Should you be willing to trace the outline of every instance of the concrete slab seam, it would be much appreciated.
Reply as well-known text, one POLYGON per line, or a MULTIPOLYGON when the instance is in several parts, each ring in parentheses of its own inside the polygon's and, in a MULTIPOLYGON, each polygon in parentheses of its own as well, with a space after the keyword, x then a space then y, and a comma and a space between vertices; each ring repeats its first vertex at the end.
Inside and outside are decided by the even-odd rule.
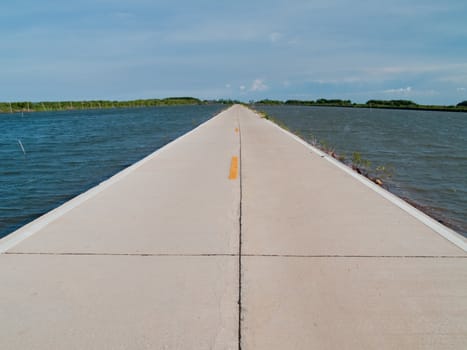
POLYGON ((58 207, 48 212, 0 239, 0 254, 4 253, 39 231, 71 210, 97 195, 110 186, 118 182, 155 157, 171 148, 175 144, 196 131, 208 123, 219 118, 232 107, 230 107, 204 122, 195 128, 177 138, 150 154, 128 167, 117 173, 93 187, 64 203, 58 207))
POLYGON ((238 288, 238 350, 242 350, 242 320, 243 316, 242 305, 242 244, 243 242, 242 235, 243 215, 242 217, 243 203, 242 205, 243 197, 243 187, 242 164, 242 137, 240 123, 240 119, 237 114, 238 128, 235 129, 238 134, 239 140, 239 163, 238 167, 239 175, 239 187, 240 191, 239 200, 239 234, 238 267, 238 271, 239 275, 238 280, 239 287, 238 288))
POLYGON ((18 256, 23 255, 53 256, 115 256, 126 257, 124 256, 133 257, 236 257, 239 255, 235 253, 113 253, 91 252, 6 252, 2 254, 6 256, 8 255, 12 256, 14 255, 18 256))
POLYGON ((312 255, 294 254, 253 254, 249 253, 245 254, 231 253, 158 253, 111 253, 89 252, 14 252, 6 252, 2 255, 9 256, 33 255, 42 256, 93 256, 144 257, 235 257, 284 258, 317 258, 321 259, 334 258, 347 258, 370 259, 380 258, 385 259, 467 259, 467 255, 382 255, 320 255, 316 254, 312 255))
MULTIPOLYGON (((375 184, 365 177, 357 173, 349 167, 333 158, 305 141, 296 135, 288 131, 271 121, 265 119, 265 121, 270 123, 270 124, 309 149, 313 152, 348 174, 392 203, 409 214, 452 243, 465 252, 467 252, 467 240, 458 233, 443 225, 434 219, 412 206, 395 195, 375 184)), ((255 114, 260 118, 262 117, 255 113, 255 114)))

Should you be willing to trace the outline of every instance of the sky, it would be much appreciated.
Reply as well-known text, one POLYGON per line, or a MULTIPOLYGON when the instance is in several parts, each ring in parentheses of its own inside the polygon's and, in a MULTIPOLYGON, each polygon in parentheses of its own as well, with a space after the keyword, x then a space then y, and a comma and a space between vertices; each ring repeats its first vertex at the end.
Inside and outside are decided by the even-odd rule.
POLYGON ((104 99, 119 100, 176 96, 191 96, 206 99, 230 98, 246 101, 268 98, 284 100, 291 99, 314 100, 320 98, 340 98, 362 103, 370 99, 409 99, 418 103, 451 105, 467 99, 467 0, 248 0, 225 1, 135 0, 4 0, 0 6, 0 101, 43 101, 104 99))

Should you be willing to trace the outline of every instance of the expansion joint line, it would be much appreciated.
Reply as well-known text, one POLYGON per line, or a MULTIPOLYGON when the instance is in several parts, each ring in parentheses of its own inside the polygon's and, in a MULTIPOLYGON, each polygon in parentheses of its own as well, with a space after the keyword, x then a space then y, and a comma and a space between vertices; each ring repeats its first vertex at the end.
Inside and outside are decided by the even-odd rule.
POLYGON ((238 291, 238 350, 242 350, 242 206, 243 188, 242 184, 243 176, 242 171, 243 167, 242 162, 242 136, 241 132, 240 121, 237 109, 238 136, 239 134, 239 185, 240 189, 239 200, 239 233, 238 266, 238 282, 239 286, 238 291))

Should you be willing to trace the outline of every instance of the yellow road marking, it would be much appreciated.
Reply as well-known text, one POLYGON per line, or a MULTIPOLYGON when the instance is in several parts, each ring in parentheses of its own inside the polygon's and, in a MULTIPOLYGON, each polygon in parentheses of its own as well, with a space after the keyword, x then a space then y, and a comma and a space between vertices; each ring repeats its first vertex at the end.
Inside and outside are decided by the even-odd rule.
POLYGON ((238 174, 238 158, 237 156, 233 156, 231 160, 231 163, 229 177, 230 180, 234 180, 237 178, 238 174))

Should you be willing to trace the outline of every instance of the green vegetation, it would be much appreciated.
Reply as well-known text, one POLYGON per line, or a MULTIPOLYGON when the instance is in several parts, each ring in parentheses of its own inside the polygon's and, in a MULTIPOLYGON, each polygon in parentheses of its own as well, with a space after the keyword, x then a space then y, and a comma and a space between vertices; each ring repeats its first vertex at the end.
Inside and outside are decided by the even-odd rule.
POLYGON ((332 99, 325 99, 321 98, 316 100, 286 100, 288 101, 271 100, 267 99, 254 102, 257 105, 286 105, 309 106, 322 106, 367 108, 401 109, 437 111, 467 112, 467 101, 463 101, 455 106, 420 105, 410 100, 370 100, 363 104, 354 103, 350 100, 332 99))
POLYGON ((302 105, 321 106, 352 106, 352 102, 350 100, 330 99, 326 99, 322 98, 315 101, 308 101, 292 100, 288 100, 283 104, 290 105, 302 105))
POLYGON ((186 105, 215 104, 233 104, 238 101, 226 100, 220 100, 204 101, 191 97, 168 97, 170 98, 158 99, 142 99, 127 101, 115 101, 101 100, 83 101, 39 102, 0 102, 0 113, 32 112, 45 111, 71 110, 90 109, 130 108, 150 107, 161 106, 186 105))
POLYGON ((408 100, 370 100, 366 102, 366 105, 368 105, 372 107, 378 106, 379 107, 397 107, 395 108, 404 107, 414 107, 418 106, 415 102, 408 100))
POLYGON ((371 165, 371 163, 369 160, 363 159, 360 153, 361 152, 354 152, 352 155, 352 164, 356 167, 360 168, 369 169, 371 165))
POLYGON ((447 106, 425 105, 421 105, 409 100, 368 100, 365 105, 361 105, 355 104, 356 107, 376 108, 397 109, 425 110, 428 111, 444 111, 463 112, 467 112, 467 108, 463 106, 447 106))
POLYGON ((265 112, 260 111, 256 111, 260 116, 262 118, 269 120, 270 118, 269 114, 265 112))
POLYGON ((265 105, 290 105, 313 106, 354 106, 350 100, 330 99, 324 99, 322 98, 315 101, 311 100, 288 100, 284 102, 279 100, 271 100, 267 99, 254 102, 254 104, 265 105))
POLYGON ((285 103, 279 100, 275 100, 265 99, 255 102, 253 100, 253 103, 265 105, 280 105, 285 103))
POLYGON ((205 103, 212 104, 224 104, 228 105, 239 104, 246 104, 243 102, 238 100, 226 99, 219 99, 215 100, 206 100, 202 101, 205 103))
MULTIPOLYGON (((170 97, 161 99, 142 99, 126 101, 93 100, 87 101, 57 101, 31 102, 25 101, 21 102, 0 102, 0 113, 34 112, 39 111, 48 111, 90 109, 131 108, 182 105, 221 104, 229 105, 236 104, 245 104, 243 101, 229 99, 203 100, 191 97, 170 97)), ((286 105, 309 106, 363 108, 407 109, 435 111, 444 111, 467 112, 467 101, 460 102, 455 106, 443 106, 421 105, 409 100, 370 100, 363 104, 354 103, 350 100, 332 99, 325 99, 321 98, 316 100, 291 100, 283 101, 279 100, 265 99, 258 101, 250 101, 250 105, 286 105)))
POLYGON ((394 168, 395 167, 391 166, 380 165, 375 168, 375 172, 378 177, 385 178, 389 178, 393 176, 394 172, 394 168))

